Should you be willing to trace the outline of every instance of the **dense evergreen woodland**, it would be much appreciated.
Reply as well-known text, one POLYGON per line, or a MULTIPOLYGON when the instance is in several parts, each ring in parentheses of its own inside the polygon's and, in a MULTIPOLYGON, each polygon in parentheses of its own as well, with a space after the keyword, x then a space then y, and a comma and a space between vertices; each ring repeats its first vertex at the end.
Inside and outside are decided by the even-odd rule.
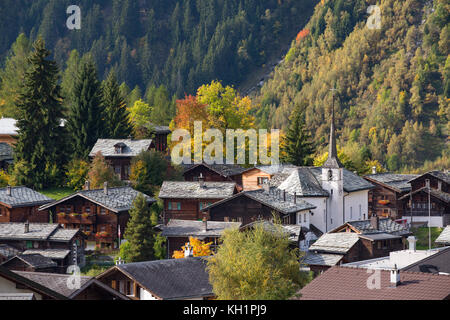
POLYGON ((432 169, 441 169, 450 167, 450 148, 448 142, 450 111, 450 4, 448 0, 423 1, 419 0, 386 0, 376 1, 354 0, 322 0, 316 7, 314 13, 305 28, 299 32, 283 62, 275 71, 272 79, 263 86, 256 102, 260 103, 257 116, 261 126, 288 128, 299 108, 303 106, 306 126, 313 133, 313 139, 318 149, 324 150, 327 140, 332 101, 331 88, 336 87, 336 118, 340 150, 354 162, 364 163, 367 159, 377 160, 389 170, 409 171, 413 168, 432 169), (367 8, 372 4, 378 4, 381 10, 381 29, 369 29, 366 24, 368 19, 367 8))

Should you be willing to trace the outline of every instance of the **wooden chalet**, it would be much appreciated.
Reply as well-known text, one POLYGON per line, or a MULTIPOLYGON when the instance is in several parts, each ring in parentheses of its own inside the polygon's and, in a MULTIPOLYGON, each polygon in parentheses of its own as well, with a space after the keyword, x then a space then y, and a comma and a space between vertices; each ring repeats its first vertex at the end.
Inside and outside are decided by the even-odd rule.
POLYGON ((375 214, 379 217, 388 217, 394 220, 401 219, 405 213, 403 205, 403 201, 399 200, 402 197, 411 191, 411 186, 408 182, 412 179, 416 178, 419 175, 384 173, 379 173, 366 176, 363 178, 372 183, 375 187, 369 191, 369 216, 375 214))
POLYGON ((40 193, 26 187, 14 187, 8 186, 8 187, 0 189, 0 223, 7 222, 20 222, 45 223, 49 223, 49 215, 48 210, 39 211, 38 208, 44 204, 50 203, 54 200, 40 193))
POLYGON ((248 191, 260 189, 262 188, 264 183, 268 182, 276 176, 280 175, 284 178, 287 178, 292 171, 297 167, 293 165, 288 164, 284 165, 277 165, 257 166, 253 168, 248 169, 242 173, 242 184, 243 190, 248 191))
POLYGON ((133 300, 208 300, 214 298, 214 294, 209 279, 209 275, 206 269, 206 259, 198 257, 189 257, 187 258, 160 260, 132 263, 119 264, 113 267, 96 277, 100 281, 133 300))
POLYGON ((211 182, 235 182, 239 191, 243 190, 242 189, 242 175, 247 169, 242 167, 238 165, 230 164, 212 164, 200 163, 202 164, 197 164, 186 166, 183 175, 185 181, 198 181, 199 177, 203 177, 204 181, 211 182))
POLYGON ((4 245, 9 248, 13 248, 22 254, 40 254, 47 262, 49 258, 56 263, 57 272, 65 272, 66 267, 75 263, 80 266, 84 266, 85 262, 84 252, 86 236, 78 229, 63 229, 59 224, 27 223, 0 223, 0 245, 4 245))
POLYGON ((16 139, 18 135, 18 131, 16 125, 16 120, 11 118, 0 118, 0 143, 5 143, 13 147, 16 142, 16 139))
MULTIPOLYGON (((106 183, 103 189, 90 190, 89 185, 87 181, 85 189, 39 208, 39 210, 50 210, 54 221, 62 225, 67 229, 80 229, 87 237, 87 249, 94 249, 95 246, 102 247, 108 247, 115 248, 119 246, 119 240, 123 237, 129 217, 129 211, 135 198, 140 193, 130 187, 109 188, 106 183)), ((145 195, 148 205, 151 206, 156 200, 149 196, 145 195)))
POLYGON ((50 259, 39 254, 23 254, 14 256, 0 265, 10 270, 15 271, 42 272, 55 273, 58 271, 58 267, 57 263, 50 259))
POLYGON ((403 202, 404 217, 406 221, 412 224, 428 224, 429 219, 432 227, 444 227, 450 224, 450 173, 441 171, 430 171, 409 181, 411 187, 411 191, 399 199, 403 202), (429 182, 429 188, 427 185, 427 179, 429 182), (428 202, 430 199, 430 208, 428 202))
POLYGON ((226 229, 233 228, 239 228, 242 223, 237 222, 207 221, 206 218, 202 221, 171 219, 168 224, 162 227, 162 236, 166 237, 167 257, 168 259, 172 258, 173 252, 176 250, 181 250, 182 246, 189 242, 189 237, 193 237, 208 243, 213 242, 210 248, 214 251, 218 244, 221 236, 226 229))
POLYGON ((92 160, 98 153, 101 153, 105 159, 110 165, 120 180, 127 181, 131 172, 131 160, 138 155, 141 151, 155 150, 155 142, 150 139, 141 140, 123 139, 98 139, 90 153, 89 156, 92 160))
POLYGON ((229 197, 237 192, 236 183, 232 182, 206 182, 201 179, 198 181, 164 181, 160 190, 159 197, 164 201, 163 218, 164 224, 168 223, 170 219, 193 220, 202 220, 203 216, 201 210, 211 204, 229 197))

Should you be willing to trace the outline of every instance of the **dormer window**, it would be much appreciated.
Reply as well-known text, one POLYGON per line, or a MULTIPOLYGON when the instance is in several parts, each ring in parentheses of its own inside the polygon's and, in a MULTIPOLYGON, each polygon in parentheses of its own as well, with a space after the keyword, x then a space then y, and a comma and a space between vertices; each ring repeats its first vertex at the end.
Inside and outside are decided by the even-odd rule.
POLYGON ((123 154, 126 147, 126 146, 123 142, 119 142, 121 143, 118 143, 114 145, 116 155, 117 154, 123 154))

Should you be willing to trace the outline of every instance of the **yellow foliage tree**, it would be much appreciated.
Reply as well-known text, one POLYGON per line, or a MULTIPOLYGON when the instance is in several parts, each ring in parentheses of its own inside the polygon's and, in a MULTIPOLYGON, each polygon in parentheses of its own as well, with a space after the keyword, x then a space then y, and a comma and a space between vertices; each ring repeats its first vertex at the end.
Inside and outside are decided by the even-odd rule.
POLYGON ((189 245, 193 247, 193 256, 196 257, 208 256, 212 254, 210 247, 212 243, 212 242, 207 243, 198 239, 193 237, 189 237, 189 243, 186 243, 181 249, 183 250, 174 251, 173 255, 172 257, 176 259, 184 258, 185 257, 184 252, 185 247, 189 246, 189 245))

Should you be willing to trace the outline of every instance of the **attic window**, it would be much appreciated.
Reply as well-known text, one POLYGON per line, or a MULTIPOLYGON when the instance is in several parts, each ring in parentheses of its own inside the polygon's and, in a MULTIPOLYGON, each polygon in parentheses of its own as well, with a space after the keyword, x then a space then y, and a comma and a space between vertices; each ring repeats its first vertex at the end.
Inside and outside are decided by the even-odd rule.
POLYGON ((117 154, 123 154, 124 152, 124 150, 126 146, 123 142, 119 142, 121 143, 118 143, 114 145, 116 155, 117 154))

